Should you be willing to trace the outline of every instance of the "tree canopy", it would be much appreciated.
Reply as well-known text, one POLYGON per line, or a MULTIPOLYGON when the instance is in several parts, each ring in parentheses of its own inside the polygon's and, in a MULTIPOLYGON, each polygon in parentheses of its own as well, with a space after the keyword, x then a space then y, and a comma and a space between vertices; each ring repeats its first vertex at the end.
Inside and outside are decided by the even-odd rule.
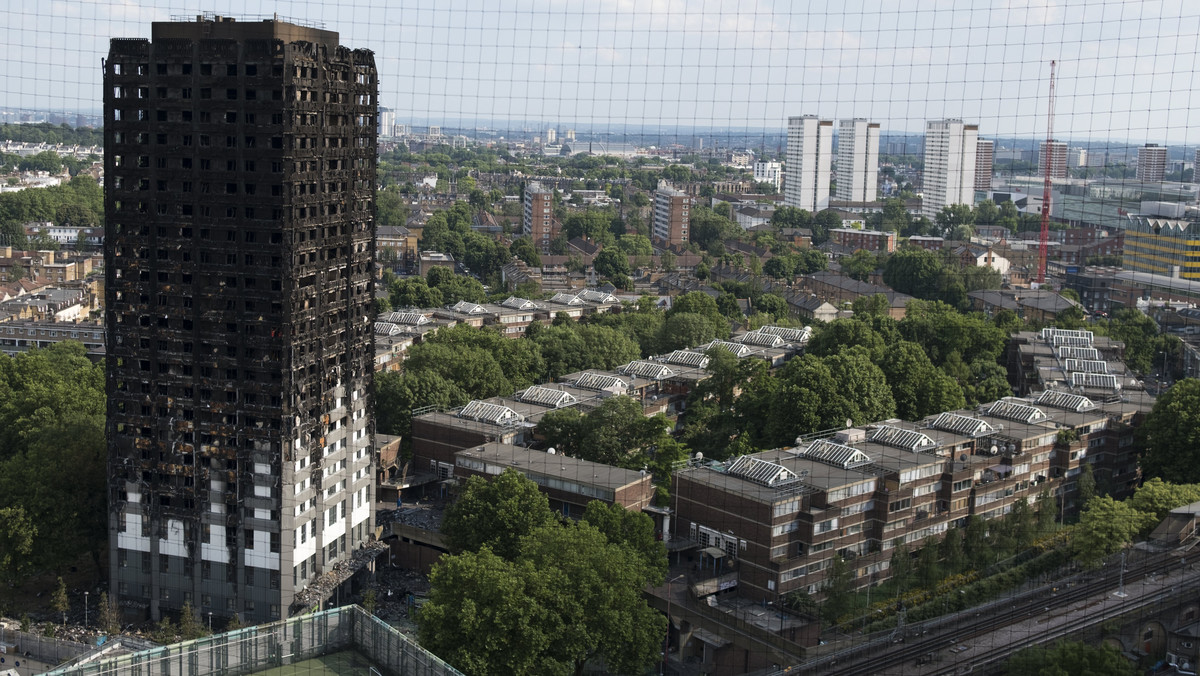
POLYGON ((582 521, 560 523, 549 510, 545 496, 534 483, 510 468, 490 481, 474 476, 442 524, 454 553, 443 557, 432 571, 430 597, 417 616, 421 644, 470 676, 512 673, 579 674, 587 662, 601 657, 609 669, 623 673, 637 673, 658 659, 660 640, 666 629, 665 618, 647 605, 641 594, 645 586, 662 582, 666 563, 664 546, 653 539, 653 526, 647 516, 595 502, 589 505, 582 521))
POLYGON ((453 554, 477 550, 486 547, 503 558, 514 559, 519 551, 521 538, 541 526, 558 522, 555 513, 550 509, 547 497, 536 485, 514 469, 509 468, 489 480, 478 476, 470 476, 457 500, 446 510, 442 524, 442 532, 453 554))
POLYGON ((10 571, 12 581, 20 582, 23 575, 38 569, 60 569, 87 552, 97 559, 106 541, 107 525, 104 423, 106 406, 103 367, 88 360, 83 346, 73 341, 27 352, 12 358, 0 354, 0 509, 7 509, 5 543, 21 552, 25 542, 30 546, 23 566, 10 571), (63 467, 72 468, 75 498, 64 501, 60 484, 63 467))
POLYGON ((1179 381, 1157 399, 1152 409, 1136 432, 1135 437, 1142 453, 1141 464, 1146 477, 1158 477, 1167 481, 1183 483, 1200 483, 1200 380, 1191 378, 1179 381))

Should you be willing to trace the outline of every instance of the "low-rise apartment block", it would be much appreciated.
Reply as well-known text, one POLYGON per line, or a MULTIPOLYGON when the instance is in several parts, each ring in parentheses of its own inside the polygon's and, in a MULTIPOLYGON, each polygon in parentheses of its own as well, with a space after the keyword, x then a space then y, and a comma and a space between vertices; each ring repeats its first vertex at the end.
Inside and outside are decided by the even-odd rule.
POLYGON ((819 593, 836 555, 846 561, 859 588, 890 577, 890 558, 902 544, 911 551, 952 528, 963 527, 970 516, 989 519, 1006 515, 1019 500, 1033 505, 1041 494, 1053 499, 1054 509, 1074 510, 1074 483, 1082 468, 1110 440, 1109 420, 1119 414, 1069 391, 1045 391, 1032 399, 1005 398, 973 409, 940 413, 914 423, 894 419, 844 430, 829 438, 799 439, 794 446, 734 458, 726 462, 702 462, 675 474, 676 508, 674 539, 689 539, 709 557, 730 558, 724 569, 735 569, 739 594, 755 600, 776 601, 791 591, 819 593))
POLYGON ((855 250, 865 250, 873 252, 884 252, 891 253, 895 251, 896 245, 896 233, 892 231, 881 231, 847 228, 837 228, 829 232, 832 239, 839 245, 855 250))

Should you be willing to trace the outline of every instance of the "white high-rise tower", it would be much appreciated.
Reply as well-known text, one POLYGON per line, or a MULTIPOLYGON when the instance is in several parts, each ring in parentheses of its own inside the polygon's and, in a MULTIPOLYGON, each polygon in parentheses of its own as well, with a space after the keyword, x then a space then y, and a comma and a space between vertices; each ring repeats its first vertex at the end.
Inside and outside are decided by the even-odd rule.
POLYGON ((828 208, 833 122, 811 116, 789 117, 788 128, 787 165, 785 171, 785 205, 814 212, 828 208))
POLYGON ((961 119, 927 121, 924 150, 923 214, 932 220, 943 207, 955 204, 973 205, 978 133, 978 125, 964 124, 961 119))
POLYGON ((877 199, 879 137, 880 125, 860 118, 849 120, 841 120, 839 124, 836 182, 836 196, 838 200, 868 202, 877 199))

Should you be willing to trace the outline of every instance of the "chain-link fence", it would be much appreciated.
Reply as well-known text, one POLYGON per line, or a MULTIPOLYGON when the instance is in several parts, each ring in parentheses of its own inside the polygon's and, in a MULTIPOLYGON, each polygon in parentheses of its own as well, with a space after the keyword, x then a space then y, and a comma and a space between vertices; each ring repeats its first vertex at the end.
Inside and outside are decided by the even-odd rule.
MULTIPOLYGON (((50 672, 48 676, 238 676, 287 667, 306 660, 345 650, 354 650, 366 657, 381 674, 396 676, 453 676, 460 673, 390 626, 355 605, 315 613, 282 621, 233 631, 91 663, 67 667, 50 672)), ((331 667, 322 666, 321 671, 326 674, 331 667)))

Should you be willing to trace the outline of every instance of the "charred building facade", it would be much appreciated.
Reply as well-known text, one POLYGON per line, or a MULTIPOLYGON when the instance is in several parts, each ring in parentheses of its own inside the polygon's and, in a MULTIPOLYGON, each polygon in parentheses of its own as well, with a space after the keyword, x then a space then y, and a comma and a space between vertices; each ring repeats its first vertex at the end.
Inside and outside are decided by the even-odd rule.
POLYGON ((320 600, 302 590, 370 539, 373 529, 372 322, 377 79, 372 52, 339 46, 337 33, 278 21, 244 22, 204 15, 195 22, 154 22, 151 39, 113 39, 104 65, 107 363, 111 592, 128 616, 158 618, 189 603, 196 611, 258 623, 303 612, 320 600))

